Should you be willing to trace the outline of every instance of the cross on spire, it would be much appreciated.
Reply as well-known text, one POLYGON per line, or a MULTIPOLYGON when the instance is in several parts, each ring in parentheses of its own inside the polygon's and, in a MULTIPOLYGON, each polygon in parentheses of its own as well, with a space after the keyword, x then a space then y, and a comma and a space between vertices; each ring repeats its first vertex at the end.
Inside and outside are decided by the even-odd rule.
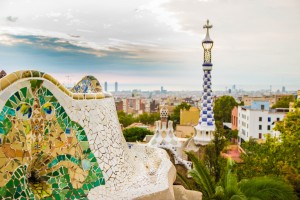
POLYGON ((207 34, 209 31, 209 29, 213 27, 210 23, 209 25, 209 20, 207 18, 207 23, 202 27, 205 29, 207 29, 207 34))

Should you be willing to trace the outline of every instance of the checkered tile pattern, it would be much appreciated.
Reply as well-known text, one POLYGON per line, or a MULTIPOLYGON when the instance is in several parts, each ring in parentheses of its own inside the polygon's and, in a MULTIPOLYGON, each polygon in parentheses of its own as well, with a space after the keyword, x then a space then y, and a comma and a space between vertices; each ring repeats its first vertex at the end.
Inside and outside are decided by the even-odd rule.
POLYGON ((211 84, 211 70, 204 70, 203 85, 203 94, 201 102, 201 111, 200 115, 199 124, 201 127, 209 126, 213 127, 215 124, 213 109, 213 102, 211 84))

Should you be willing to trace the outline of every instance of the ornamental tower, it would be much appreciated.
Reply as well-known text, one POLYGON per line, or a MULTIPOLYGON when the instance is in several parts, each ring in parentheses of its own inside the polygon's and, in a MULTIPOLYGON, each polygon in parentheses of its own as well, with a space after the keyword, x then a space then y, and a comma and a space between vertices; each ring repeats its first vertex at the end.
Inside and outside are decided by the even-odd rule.
POLYGON ((211 57, 211 50, 213 46, 213 42, 210 37, 209 35, 209 31, 213 26, 209 24, 209 20, 207 20, 207 23, 202 27, 207 30, 206 31, 206 35, 203 41, 202 40, 202 45, 204 49, 204 58, 203 69, 204 73, 203 80, 203 93, 201 101, 201 107, 200 118, 197 126, 195 126, 196 132, 194 139, 195 144, 200 145, 205 145, 209 143, 213 138, 213 133, 215 130, 215 123, 213 111, 213 101, 211 85, 211 72, 212 68, 211 57))
POLYGON ((155 133, 151 140, 150 139, 149 145, 163 148, 166 147, 180 147, 180 144, 177 137, 174 134, 173 125, 173 121, 168 120, 168 111, 167 107, 163 106, 160 111, 160 116, 161 120, 155 122, 155 127, 156 125, 155 132, 155 133))
POLYGON ((184 166, 187 170, 191 170, 192 162, 190 161, 184 160, 182 157, 182 145, 176 136, 175 136, 173 128, 173 121, 168 120, 168 111, 167 107, 163 106, 160 111, 160 116, 161 120, 155 122, 156 127, 155 132, 148 144, 148 146, 152 146, 162 148, 166 150, 173 156, 175 165, 179 164, 184 166))

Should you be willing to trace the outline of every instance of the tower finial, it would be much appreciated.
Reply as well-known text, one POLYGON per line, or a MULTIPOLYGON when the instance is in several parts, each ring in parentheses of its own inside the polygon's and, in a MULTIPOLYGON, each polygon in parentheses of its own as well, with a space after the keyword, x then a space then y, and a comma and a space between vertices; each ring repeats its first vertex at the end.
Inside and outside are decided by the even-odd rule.
POLYGON ((209 29, 211 29, 213 27, 210 23, 209 25, 209 20, 207 20, 206 24, 202 27, 205 29, 207 29, 206 35, 203 41, 202 40, 202 45, 204 49, 204 65, 207 66, 207 65, 212 66, 211 61, 211 50, 213 46, 213 41, 210 37, 209 33, 209 29))
POLYGON ((213 25, 209 24, 209 20, 207 18, 207 23, 202 27, 205 29, 207 29, 207 35, 209 31, 209 29, 213 27, 213 25))

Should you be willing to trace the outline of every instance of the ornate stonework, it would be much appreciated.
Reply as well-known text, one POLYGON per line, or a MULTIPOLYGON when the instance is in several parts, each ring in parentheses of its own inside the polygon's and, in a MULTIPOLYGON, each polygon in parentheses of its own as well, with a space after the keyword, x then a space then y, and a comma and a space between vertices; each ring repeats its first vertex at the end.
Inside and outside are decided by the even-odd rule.
POLYGON ((0 199, 136 199, 144 199, 166 197, 162 199, 175 199, 172 185, 176 175, 175 168, 170 161, 166 152, 160 149, 137 145, 129 149, 121 131, 116 112, 114 100, 109 93, 74 93, 66 89, 57 81, 49 75, 35 71, 20 71, 8 75, 0 80, 0 187, 0 199))
POLYGON ((162 148, 168 150, 170 154, 174 157, 175 164, 179 164, 184 165, 186 169, 190 170, 191 168, 192 163, 183 159, 181 155, 182 155, 182 147, 181 149, 182 144, 179 142, 177 137, 175 136, 173 128, 173 122, 169 120, 168 122, 168 110, 167 108, 163 106, 160 111, 160 114, 161 120, 155 122, 156 127, 155 129, 155 133, 154 135, 148 144, 150 146, 152 146, 162 148))
POLYGON ((204 54, 203 73, 204 71, 203 80, 203 92, 201 100, 200 116, 198 125, 195 127, 196 131, 196 132, 193 138, 193 142, 197 145, 205 145, 209 143, 213 138, 213 133, 215 130, 215 123, 213 109, 213 103, 212 86, 211 79, 212 81, 211 72, 212 68, 211 57, 211 50, 213 46, 213 42, 210 37, 209 34, 209 29, 213 27, 210 25, 208 20, 207 19, 207 23, 203 28, 207 29, 206 36, 202 42, 202 45, 204 49, 204 54))

